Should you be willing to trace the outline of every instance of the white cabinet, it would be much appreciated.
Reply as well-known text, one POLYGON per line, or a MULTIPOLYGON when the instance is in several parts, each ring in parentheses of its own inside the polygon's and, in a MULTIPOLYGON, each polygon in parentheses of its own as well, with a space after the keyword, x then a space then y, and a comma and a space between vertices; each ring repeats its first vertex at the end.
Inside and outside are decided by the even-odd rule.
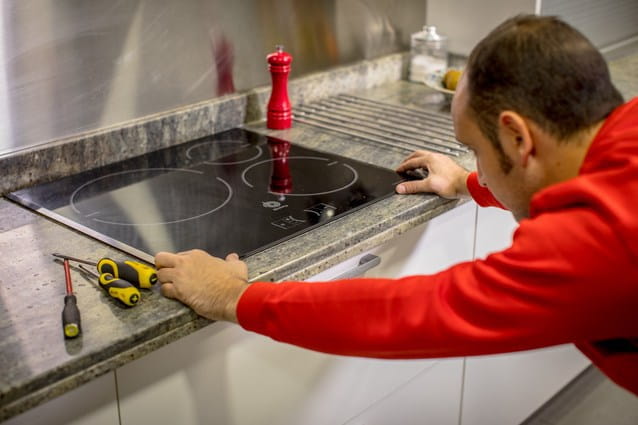
POLYGON ((408 361, 393 362, 373 359, 361 359, 327 355, 276 342, 264 337, 247 332, 232 324, 216 323, 150 354, 117 370, 122 424, 149 424, 168 423, 191 424, 337 424, 345 422, 394 390, 417 374, 432 366, 432 362, 420 364, 408 361))
POLYGON ((347 423, 347 425, 386 425, 390 424, 413 425, 457 425, 459 419, 461 386, 463 371, 463 358, 458 358, 437 361, 433 366, 414 377, 396 390, 347 423))
MULTIPOLYGON (((510 354, 466 358, 462 411, 462 425, 506 425, 519 424, 589 365, 589 360, 572 345, 559 346, 510 354)), ((503 249, 510 245, 513 232, 517 225, 510 213, 496 208, 479 208, 477 216, 476 245, 476 257, 483 257, 491 252, 503 249)))
POLYGON ((60 396, 10 419, 2 425, 115 425, 119 424, 118 410, 116 397, 115 374, 111 372, 85 384, 60 396))
POLYGON ((478 207, 477 214, 475 256, 477 258, 483 258, 491 253, 505 249, 511 245, 513 234, 518 225, 513 216, 510 212, 499 208, 491 207, 484 208, 478 207))
MULTIPOLYGON (((264 424, 304 424, 387 423, 383 418, 395 417, 399 405, 405 418, 423 415, 439 418, 438 425, 458 423, 462 378, 462 359, 436 360, 387 360, 352 358, 318 353, 273 341, 268 338, 247 332, 236 325, 215 323, 117 370, 122 425, 169 423, 192 424, 210 423, 235 425, 264 424)), ((475 204, 466 203, 396 238, 372 251, 381 257, 381 264, 369 274, 393 277, 407 274, 436 272, 453 263, 471 258, 475 215, 475 204)), ((324 272, 314 279, 329 280, 358 262, 358 257, 324 272)))
POLYGON ((588 366, 589 360, 570 344, 560 346, 511 354, 466 358, 466 364, 462 413, 462 425, 507 425, 520 424, 588 366))
POLYGON ((471 260, 473 253, 473 245, 475 234, 476 204, 472 202, 467 202, 444 213, 387 243, 371 251, 372 253, 380 256, 382 260, 380 266, 371 270, 366 276, 371 277, 398 277, 417 274, 429 274, 441 271, 459 262, 471 260))

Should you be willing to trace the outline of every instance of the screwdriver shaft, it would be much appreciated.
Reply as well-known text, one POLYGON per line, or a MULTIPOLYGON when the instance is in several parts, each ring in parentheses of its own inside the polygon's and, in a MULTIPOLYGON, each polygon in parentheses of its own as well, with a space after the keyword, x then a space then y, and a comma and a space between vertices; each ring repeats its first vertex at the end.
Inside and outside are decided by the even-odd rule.
POLYGON ((97 266, 97 263, 83 259, 81 259, 61 254, 57 253, 53 253, 52 255, 56 257, 60 258, 64 260, 69 260, 94 266, 97 266))
POLYGON ((72 288, 71 277, 70 273, 69 260, 68 259, 64 259, 63 264, 65 273, 66 287, 66 294, 71 296, 73 292, 72 288))
POLYGON ((95 278, 99 280, 99 275, 96 273, 92 271, 86 267, 82 266, 84 265, 79 264, 78 267, 82 270, 93 276, 95 278))

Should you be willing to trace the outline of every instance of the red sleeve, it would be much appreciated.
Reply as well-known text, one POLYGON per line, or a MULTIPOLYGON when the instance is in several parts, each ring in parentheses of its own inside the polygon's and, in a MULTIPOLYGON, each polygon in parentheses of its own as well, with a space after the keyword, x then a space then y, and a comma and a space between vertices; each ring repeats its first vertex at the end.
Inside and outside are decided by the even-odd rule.
POLYGON ((434 275, 412 276, 399 279, 359 279, 325 282, 254 283, 241 297, 237 311, 239 322, 244 328, 269 336, 277 340, 329 353, 386 358, 413 358, 459 356, 507 352, 570 342, 586 341, 638 334, 638 310, 635 305, 638 294, 638 272, 633 259, 624 254, 622 237, 590 212, 572 210, 568 214, 548 213, 531 220, 524 220, 515 234, 512 247, 483 260, 463 263, 434 275))
POLYGON ((493 195, 488 188, 480 185, 478 180, 478 176, 476 172, 473 172, 468 175, 468 177, 466 181, 466 185, 470 194, 474 200, 477 204, 483 207, 487 207, 491 206, 496 207, 503 209, 506 209, 493 195))

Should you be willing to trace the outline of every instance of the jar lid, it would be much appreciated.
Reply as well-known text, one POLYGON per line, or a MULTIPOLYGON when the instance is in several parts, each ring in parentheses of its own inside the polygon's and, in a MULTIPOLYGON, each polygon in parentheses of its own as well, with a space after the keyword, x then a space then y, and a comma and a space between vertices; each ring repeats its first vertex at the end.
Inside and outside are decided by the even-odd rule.
POLYGON ((436 31, 436 26, 428 25, 427 25, 423 27, 423 29, 426 33, 426 37, 430 40, 440 40, 445 37, 440 36, 436 31))

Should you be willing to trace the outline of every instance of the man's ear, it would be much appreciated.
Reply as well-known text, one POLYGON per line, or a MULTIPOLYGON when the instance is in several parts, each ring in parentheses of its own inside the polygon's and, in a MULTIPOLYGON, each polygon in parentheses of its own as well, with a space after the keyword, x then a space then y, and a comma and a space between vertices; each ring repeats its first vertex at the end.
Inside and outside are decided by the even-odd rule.
POLYGON ((512 158, 523 166, 526 166, 530 158, 535 153, 535 149, 533 137, 527 122, 520 114, 510 110, 505 110, 500 113, 498 120, 498 127, 499 137, 503 146, 504 151, 512 158))

